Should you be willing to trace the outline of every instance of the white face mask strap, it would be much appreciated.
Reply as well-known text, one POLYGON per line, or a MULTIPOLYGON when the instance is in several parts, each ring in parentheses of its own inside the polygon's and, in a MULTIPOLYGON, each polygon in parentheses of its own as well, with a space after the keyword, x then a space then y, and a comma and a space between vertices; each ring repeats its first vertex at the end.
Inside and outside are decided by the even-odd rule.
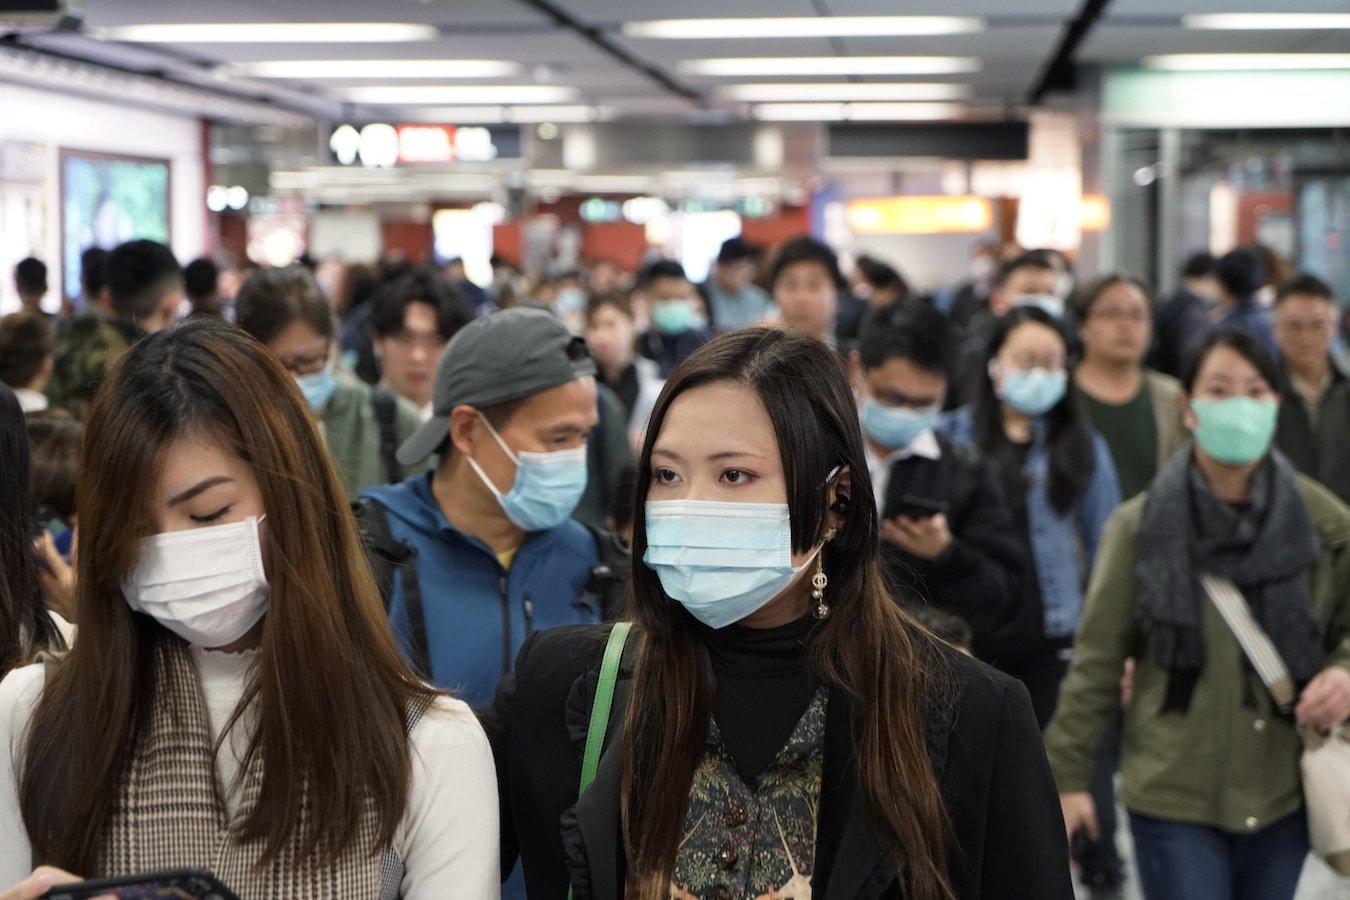
POLYGON ((504 441, 496 430, 484 415, 480 411, 477 414, 484 425, 502 450, 514 464, 519 464, 519 460, 517 456, 504 441))

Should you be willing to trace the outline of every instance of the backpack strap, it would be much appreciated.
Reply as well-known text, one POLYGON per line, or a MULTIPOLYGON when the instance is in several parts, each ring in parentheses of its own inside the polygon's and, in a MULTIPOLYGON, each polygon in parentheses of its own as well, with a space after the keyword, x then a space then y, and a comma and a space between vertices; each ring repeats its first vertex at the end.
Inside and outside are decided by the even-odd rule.
POLYGON ((415 563, 416 549, 406 541, 395 539, 389 527, 387 512, 383 506, 373 499, 362 498, 352 504, 360 535, 376 580, 386 613, 390 610, 396 569, 403 591, 404 608, 408 618, 411 643, 411 663, 418 675, 426 679, 430 679, 429 648, 420 585, 415 563))
POLYGON ((619 538, 610 532, 581 523, 591 534, 596 546, 598 560, 590 570, 581 595, 582 604, 597 609, 603 621, 611 621, 620 617, 631 566, 631 552, 619 538))
POLYGON ((380 455, 387 483, 393 484, 402 481, 404 471, 397 460, 398 439, 397 434, 397 398, 392 392, 384 388, 377 386, 372 389, 371 398, 372 407, 379 430, 380 455))
MULTIPOLYGON (((596 692, 592 705, 583 756, 578 792, 578 796, 585 793, 595 779, 602 754, 624 649, 631 630, 632 622, 617 622, 613 626, 608 636, 603 655, 596 692)), ((572 899, 572 890, 569 885, 568 898, 572 899)))

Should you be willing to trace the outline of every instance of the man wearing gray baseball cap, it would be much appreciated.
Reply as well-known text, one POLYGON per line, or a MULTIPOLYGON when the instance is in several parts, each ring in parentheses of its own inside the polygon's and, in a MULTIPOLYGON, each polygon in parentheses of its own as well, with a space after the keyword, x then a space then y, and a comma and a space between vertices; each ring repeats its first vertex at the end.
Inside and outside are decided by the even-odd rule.
POLYGON ((405 654, 436 684, 453 690, 473 707, 486 703, 523 643, 534 631, 557 625, 600 622, 602 606, 594 584, 596 569, 604 569, 602 538, 570 518, 587 484, 587 437, 598 421, 596 371, 582 337, 572 334, 551 312, 516 307, 479 318, 462 328, 447 345, 434 379, 431 418, 398 449, 400 461, 440 453, 437 470, 363 492, 358 509, 368 546, 373 546, 388 603, 391 627, 405 654), (380 557, 398 564, 380 572, 380 557))

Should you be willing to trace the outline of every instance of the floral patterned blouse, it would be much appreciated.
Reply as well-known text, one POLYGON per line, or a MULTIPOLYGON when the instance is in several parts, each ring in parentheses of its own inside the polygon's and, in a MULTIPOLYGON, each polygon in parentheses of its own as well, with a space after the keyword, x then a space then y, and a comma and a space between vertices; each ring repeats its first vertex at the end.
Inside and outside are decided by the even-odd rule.
POLYGON ((669 896, 673 900, 805 900, 811 899, 822 768, 827 692, 820 688, 769 768, 749 785, 741 779, 714 720, 710 724, 703 758, 695 770, 669 896))

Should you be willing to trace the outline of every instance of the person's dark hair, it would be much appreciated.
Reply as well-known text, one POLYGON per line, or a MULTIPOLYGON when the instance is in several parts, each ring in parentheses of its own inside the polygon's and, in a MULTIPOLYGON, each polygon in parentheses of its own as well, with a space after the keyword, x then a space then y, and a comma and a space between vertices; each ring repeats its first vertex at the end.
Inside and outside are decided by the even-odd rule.
POLYGON ((14 392, 0 384, 0 468, 6 487, 0 491, 0 677, 14 667, 27 663, 37 650, 62 647, 62 641, 45 607, 33 541, 35 536, 33 511, 28 484, 30 457, 24 415, 14 392))
POLYGON ((1182 386, 1187 394, 1193 394, 1196 382, 1206 359, 1216 348, 1225 347, 1236 352, 1249 362, 1274 391, 1280 392, 1281 379, 1278 367, 1274 358, 1262 342, 1247 331, 1235 328, 1222 328, 1209 333, 1195 343, 1189 353, 1181 375, 1182 386))
POLYGON ((1001 265, 998 270, 993 281, 993 287, 1001 287, 1005 285, 1015 272, 1025 268, 1039 269, 1053 272, 1057 269, 1055 263, 1044 251, 1033 250, 1025 252, 1001 265))
POLYGON ((652 262, 644 268, 638 281, 645 287, 650 287, 657 279, 668 278, 688 281, 685 271, 679 262, 669 259, 659 259, 652 262))
POLYGON ((875 290, 882 290, 893 289, 902 297, 910 293, 909 284, 895 268, 884 262, 868 255, 858 256, 856 263, 857 267, 869 285, 875 290))
POLYGON ((47 507, 69 523, 76 510, 76 494, 79 446, 83 430, 82 425, 71 418, 40 414, 27 416, 27 432, 31 450, 30 465, 30 490, 35 508, 47 507))
POLYGON ((55 339, 51 325, 46 316, 34 311, 24 311, 0 318, 0 382, 15 388, 27 387, 37 378, 44 365, 54 352, 55 339))
POLYGON ((383 338, 402 331, 405 326, 406 309, 413 303, 422 303, 431 307, 435 314, 438 334, 445 342, 476 317, 472 305, 437 272, 424 269, 418 269, 382 287, 374 298, 371 320, 373 335, 383 338))
POLYGON ((628 463, 621 470, 615 484, 615 494, 610 512, 609 531, 623 538, 633 523, 634 493, 637 480, 636 463, 628 463))
POLYGON ((240 288, 235 301, 236 319, 239 326, 247 333, 264 344, 268 343, 294 321, 301 320, 322 336, 331 340, 335 332, 333 314, 323 293, 308 270, 299 265, 285 268, 256 270, 240 288))
POLYGON ((829 246, 807 235, 799 235, 787 241, 776 256, 770 270, 768 282, 771 288, 788 267, 801 263, 808 262, 820 265, 837 288, 842 291, 847 289, 847 283, 840 269, 836 254, 829 246))
POLYGON ((1309 296, 1335 304, 1334 292, 1328 283, 1317 277, 1308 273, 1299 273, 1280 284, 1277 290, 1274 302, 1275 307, 1279 305, 1290 297, 1296 295, 1309 296))
POLYGON ((1240 299, 1248 297, 1257 292, 1264 284, 1268 273, 1267 264, 1258 248, 1242 247, 1227 253, 1217 261, 1215 274, 1222 287, 1232 296, 1240 299))
POLYGON ((194 260, 187 265, 184 270, 184 281, 185 293, 194 304, 203 300, 211 300, 217 292, 220 272, 219 266, 211 259, 203 257, 194 260))
POLYGON ((622 760, 621 819, 625 851, 642 900, 666 896, 681 835, 682 815, 695 767, 703 751, 715 693, 710 664, 694 617, 664 593, 655 571, 640 563, 646 550, 645 500, 651 487, 651 454, 672 404, 686 391, 717 382, 735 382, 755 391, 772 421, 787 485, 792 547, 799 553, 823 543, 827 527, 827 481, 841 465, 851 472, 850 502, 836 537, 822 551, 833 613, 813 626, 806 643, 812 676, 851 703, 860 795, 885 858, 897 868, 904 896, 924 900, 953 897, 946 873, 950 839, 949 822, 923 737, 926 709, 946 706, 951 679, 929 642, 888 593, 880 562, 878 519, 853 393, 831 350, 820 342, 777 328, 745 328, 713 339, 680 364, 657 399, 638 466, 634 500, 632 610, 638 647, 620 752, 622 760))
POLYGON ((1190 255, 1184 263, 1181 274, 1184 279, 1202 278, 1216 275, 1217 260, 1215 256, 1208 252, 1198 252, 1190 255))
MULTIPOLYGON (((1048 314, 1036 307, 1019 307, 1012 310, 998 321, 990 337, 978 383, 978 390, 972 410, 975 443, 998 467, 1005 484, 1023 484, 1022 470, 1012 443, 1005 432, 1001 405, 990 370, 990 363, 996 358, 1011 334, 1022 325, 1037 324, 1053 330, 1068 348, 1070 344, 1062 326, 1048 314)), ((1047 491, 1050 504, 1061 515, 1068 515, 1076 506, 1094 475, 1095 457, 1092 432, 1086 423, 1071 378, 1064 396, 1044 417, 1048 426, 1049 472, 1047 491)))
POLYGON ((82 295, 86 301, 95 299, 107 287, 107 263, 110 253, 102 248, 94 246, 86 249, 81 255, 81 261, 80 280, 82 295))
POLYGON ((874 311, 866 320, 860 335, 859 352, 863 368, 867 370, 878 368, 892 358, 904 359, 927 372, 947 377, 951 370, 953 353, 950 329, 945 317, 928 303, 896 303, 874 311))
POLYGON ((586 310, 586 319, 588 323, 601 308, 612 307, 631 319, 633 314, 630 296, 627 292, 616 290, 605 294, 593 295, 588 298, 586 310))
POLYGON ((1074 295, 1071 306, 1076 322, 1083 323, 1088 319, 1095 304, 1108 289, 1120 285, 1127 285, 1136 289, 1142 294, 1150 311, 1154 309, 1155 301, 1152 292, 1148 285, 1140 279, 1124 273, 1110 273, 1095 280, 1074 295))
POLYGON ((81 527, 75 595, 80 634, 67 658, 50 672, 31 722, 20 768, 19 804, 36 859, 76 871, 95 870, 102 836, 142 724, 155 699, 155 646, 178 638, 149 616, 131 610, 120 583, 136 564, 141 540, 156 530, 151 499, 160 461, 170 443, 189 435, 208 435, 247 462, 258 481, 268 526, 262 534, 270 594, 259 653, 235 715, 248 708, 253 723, 242 765, 262 764, 261 798, 238 823, 240 840, 261 842, 263 866, 272 865, 305 818, 300 852, 328 860, 352 846, 364 809, 375 811, 378 844, 389 844, 405 811, 411 774, 406 726, 409 707, 430 700, 435 691, 412 674, 394 642, 340 481, 295 381, 268 350, 240 330, 216 319, 192 319, 138 341, 121 357, 100 390, 85 426, 77 497, 81 527))
POLYGON ((114 311, 120 316, 137 321, 151 317, 157 313, 167 292, 183 285, 183 271, 171 250, 163 244, 148 240, 133 240, 120 245, 109 253, 106 265, 107 283, 114 311))
POLYGON ((16 288, 21 295, 44 294, 48 288, 48 270, 46 264, 35 258, 29 257, 19 261, 15 266, 14 275, 16 288))

